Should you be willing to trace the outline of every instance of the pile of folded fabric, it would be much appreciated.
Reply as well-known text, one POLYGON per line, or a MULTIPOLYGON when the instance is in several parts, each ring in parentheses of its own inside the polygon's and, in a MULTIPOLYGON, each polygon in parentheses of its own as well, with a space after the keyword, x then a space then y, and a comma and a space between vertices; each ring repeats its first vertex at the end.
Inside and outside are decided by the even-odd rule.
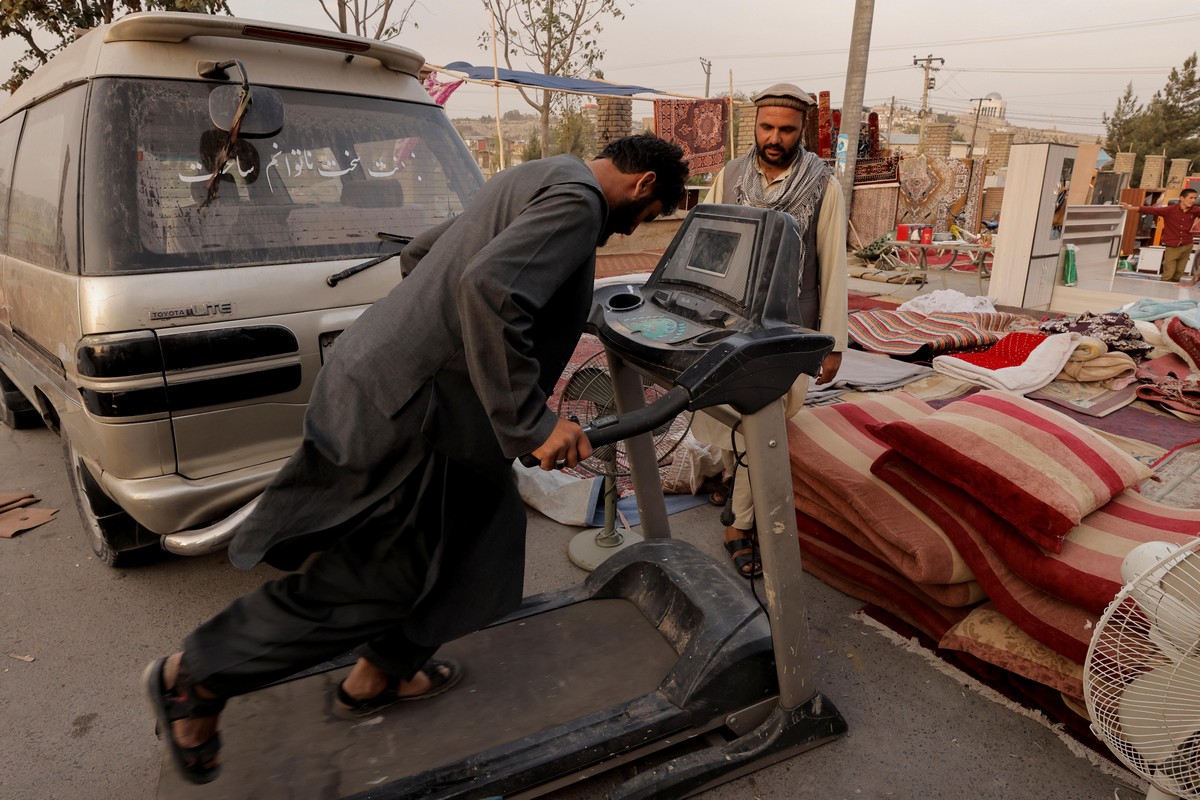
POLYGON ((902 391, 809 410, 793 418, 789 431, 794 491, 805 569, 844 592, 878 606, 929 636, 940 645, 1061 692, 1064 704, 1082 713, 1082 665, 1096 620, 1121 586, 1120 565, 1126 552, 1144 541, 1185 542, 1200 532, 1200 510, 1172 508, 1150 501, 1131 489, 1153 473, 1100 435, 1050 407, 1009 392, 985 390, 935 409, 902 391))
POLYGON ((932 312, 928 314, 901 310, 869 309, 852 313, 848 320, 848 334, 852 343, 864 350, 910 361, 928 360, 941 353, 989 346, 999 341, 1003 334, 1022 319, 1020 315, 1004 312, 932 312))
POLYGON ((1200 315, 1195 301, 1169 301, 1142 299, 1120 310, 1103 314, 1085 314, 1075 318, 1062 318, 1041 323, 1041 329, 1052 333, 1081 332, 1100 338, 1110 347, 1110 354, 1123 351, 1137 362, 1133 379, 1136 398, 1188 421, 1200 422, 1200 315))

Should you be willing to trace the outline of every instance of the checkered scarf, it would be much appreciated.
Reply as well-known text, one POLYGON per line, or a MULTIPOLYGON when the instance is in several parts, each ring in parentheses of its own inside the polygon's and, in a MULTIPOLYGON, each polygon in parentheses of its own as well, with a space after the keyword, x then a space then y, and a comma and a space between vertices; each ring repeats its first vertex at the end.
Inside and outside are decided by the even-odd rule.
POLYGON ((823 196, 831 174, 827 165, 814 153, 800 148, 791 172, 781 186, 764 192, 760 175, 754 167, 758 162, 759 149, 756 144, 746 158, 746 164, 736 188, 736 200, 738 204, 761 208, 769 208, 786 212, 798 221, 800 236, 800 264, 807 262, 806 237, 816 209, 823 196))

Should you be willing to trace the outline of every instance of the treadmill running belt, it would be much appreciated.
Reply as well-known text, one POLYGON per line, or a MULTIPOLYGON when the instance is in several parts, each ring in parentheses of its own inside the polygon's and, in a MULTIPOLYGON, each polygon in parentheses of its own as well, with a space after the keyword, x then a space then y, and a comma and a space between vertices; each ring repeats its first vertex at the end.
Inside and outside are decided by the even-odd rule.
POLYGON ((632 603, 619 598, 577 603, 472 634, 441 649, 438 656, 457 658, 467 671, 463 682, 445 695, 426 701, 403 703, 355 723, 330 714, 331 692, 349 670, 344 668, 286 683, 231 700, 222 718, 223 773, 214 783, 199 787, 184 782, 168 759, 164 760, 157 798, 176 800, 224 800, 277 797, 335 798, 362 792, 526 736, 655 691, 676 662, 677 654, 632 603), (442 703, 444 697, 470 695, 471 702, 442 703))

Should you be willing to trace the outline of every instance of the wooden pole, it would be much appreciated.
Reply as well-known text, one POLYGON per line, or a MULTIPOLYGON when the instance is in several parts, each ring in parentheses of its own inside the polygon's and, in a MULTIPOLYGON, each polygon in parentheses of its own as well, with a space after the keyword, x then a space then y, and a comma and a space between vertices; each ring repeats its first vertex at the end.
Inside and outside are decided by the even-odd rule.
POLYGON ((735 130, 734 119, 736 111, 736 106, 733 91, 733 83, 732 68, 729 71, 729 125, 730 159, 737 158, 737 145, 735 137, 735 130))
POLYGON ((498 157, 499 169, 503 170, 506 165, 504 142, 501 125, 499 81, 498 74, 498 60, 496 42, 495 13, 489 2, 489 10, 491 18, 491 25, 495 103, 496 114, 495 119, 498 142, 498 157))
MULTIPOLYGON (((837 175, 842 190, 847 211, 851 208, 854 176, 862 118, 862 107, 873 20, 874 0, 856 0, 843 101, 841 130, 846 134, 848 142, 843 171, 837 175)), ((839 167, 843 166, 839 160, 839 167)))

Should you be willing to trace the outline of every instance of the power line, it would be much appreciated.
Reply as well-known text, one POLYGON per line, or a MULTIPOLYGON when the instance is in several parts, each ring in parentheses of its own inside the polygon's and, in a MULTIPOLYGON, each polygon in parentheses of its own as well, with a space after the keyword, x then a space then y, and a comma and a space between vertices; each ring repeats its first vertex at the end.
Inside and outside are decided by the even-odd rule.
MULTIPOLYGON (((1200 13, 1183 16, 1151 19, 1073 28, 949 40, 944 41, 872 46, 872 51, 910 50, 916 47, 945 47, 1006 41, 1091 34, 1145 27, 1156 27, 1162 25, 1173 25, 1200 20, 1200 13)), ((849 53, 848 47, 836 49, 799 51, 785 51, 769 53, 744 53, 715 55, 717 59, 734 60, 758 58, 794 58, 808 56, 825 56, 849 53)), ((690 62, 692 57, 678 59, 611 66, 610 69, 640 68, 690 62)))

